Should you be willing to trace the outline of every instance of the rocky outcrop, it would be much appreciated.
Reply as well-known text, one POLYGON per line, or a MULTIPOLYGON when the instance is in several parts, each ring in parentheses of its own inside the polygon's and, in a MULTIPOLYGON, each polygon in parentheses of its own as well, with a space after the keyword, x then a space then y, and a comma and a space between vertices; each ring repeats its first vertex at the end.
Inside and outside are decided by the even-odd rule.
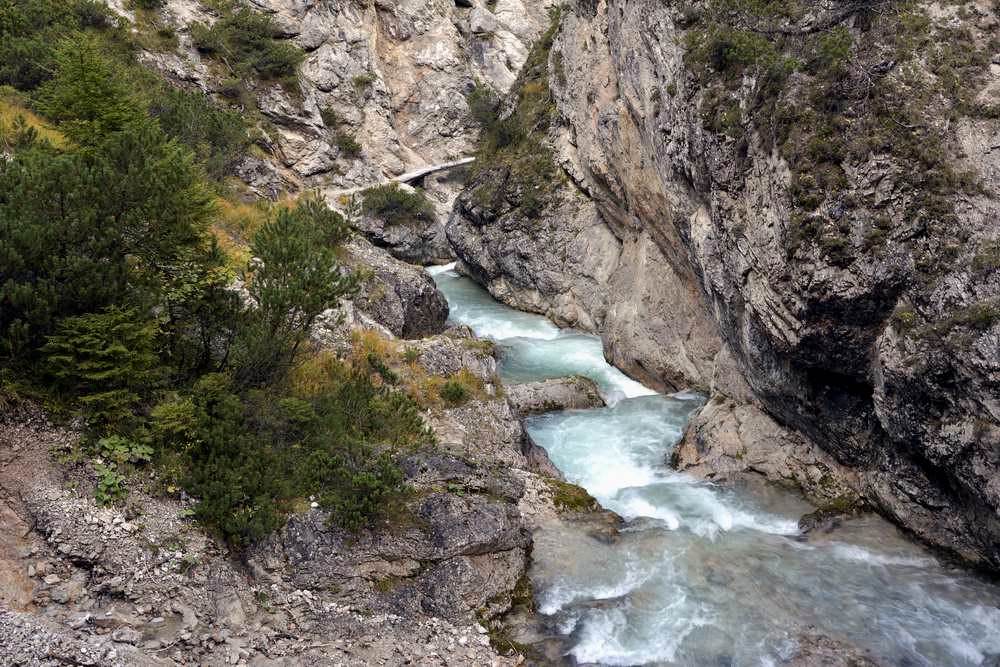
POLYGON ((256 550, 266 576, 288 576, 296 588, 311 590, 334 587, 338 596, 348 601, 359 597, 374 598, 372 605, 393 613, 414 616, 424 614, 460 621, 480 613, 489 618, 508 609, 498 601, 511 594, 525 572, 530 538, 514 504, 524 490, 513 478, 504 484, 495 478, 490 490, 499 494, 497 501, 477 492, 474 467, 455 458, 433 454, 402 464, 413 482, 424 488, 429 482, 463 488, 464 493, 430 492, 407 509, 413 517, 389 530, 368 532, 356 535, 330 528, 324 515, 316 511, 293 517, 279 534, 256 550))
POLYGON ((364 214, 352 221, 354 228, 368 239, 372 244, 385 249, 395 258, 413 264, 423 265, 446 264, 454 260, 454 255, 445 234, 445 227, 435 215, 399 221, 387 221, 385 218, 369 214, 364 214))
MULTIPOLYGON (((774 84, 739 53, 734 61, 684 47, 712 39, 713 2, 698 2, 686 10, 659 1, 578 1, 566 12, 549 56, 550 84, 561 121, 546 137, 569 182, 535 220, 502 201, 484 207, 473 186, 460 197, 447 232, 466 271, 502 299, 602 333, 609 358, 632 375, 668 386, 695 386, 762 410, 755 418, 712 402, 689 436, 688 445, 728 469, 739 450, 758 451, 772 423, 793 432, 778 437, 791 459, 803 458, 799 442, 814 443, 850 474, 867 501, 914 534, 982 566, 1000 568, 1000 464, 994 455, 1000 442, 1000 315, 1000 278, 995 221, 1000 215, 1000 152, 995 151, 1000 70, 987 64, 996 9, 982 2, 964 16, 923 3, 912 9, 924 22, 929 48, 956 46, 974 54, 958 75, 963 90, 932 96, 952 71, 932 67, 896 42, 898 13, 873 18, 856 5, 839 12, 811 4, 800 14, 746 18, 732 30, 755 30, 779 50, 835 27, 851 40, 845 84, 831 89, 815 61, 774 84), (863 105, 865 85, 884 92, 902 122, 863 105), (731 426, 747 440, 718 443, 719 457, 709 453, 708 437, 721 437, 731 426), (815 107, 809 95, 839 100, 840 107, 815 107), (973 188, 959 174, 978 173, 973 188), (903 78, 903 71, 920 71, 917 80, 903 78)), ((785 463, 766 464, 772 475, 785 476, 785 463)), ((806 468, 825 459, 810 451, 806 468)))
MULTIPOLYGON (((477 130, 469 116, 465 95, 478 80, 502 92, 512 84, 533 40, 548 23, 547 9, 555 3, 500 0, 489 5, 441 0, 407 0, 389 3, 370 0, 332 0, 325 2, 301 2, 294 0, 253 0, 253 9, 271 15, 281 33, 308 54, 299 71, 299 90, 292 95, 276 84, 248 82, 260 113, 268 120, 263 141, 287 182, 315 187, 341 188, 372 185, 385 176, 469 154, 477 130), (345 149, 343 137, 350 137, 361 145, 361 152, 345 149)), ((225 78, 193 46, 190 33, 193 23, 212 24, 218 17, 212 8, 195 0, 168 0, 158 13, 164 24, 176 32, 177 47, 143 54, 143 59, 172 79, 212 93, 225 90, 225 78)), ((127 3, 111 0, 119 13, 131 21, 136 17, 127 3)))
POLYGON ((605 403, 596 384, 588 378, 581 376, 568 377, 506 386, 507 399, 515 413, 522 417, 558 410, 604 407, 605 403))
POLYGON ((522 451, 522 428, 496 385, 493 345, 475 340, 466 329, 454 329, 446 335, 415 341, 386 341, 413 350, 398 371, 415 379, 469 374, 483 384, 481 395, 458 406, 436 406, 427 411, 428 424, 436 431, 437 447, 403 455, 398 463, 412 492, 377 525, 351 534, 331 525, 327 514, 316 507, 294 514, 283 529, 236 560, 190 519, 191 498, 147 494, 142 474, 130 480, 127 506, 99 508, 89 493, 94 483, 89 467, 57 463, 49 454, 72 451, 80 434, 48 423, 43 413, 29 406, 0 416, 0 631, 5 657, 16 656, 21 665, 48 665, 67 656, 82 656, 80 664, 135 665, 212 664, 385 664, 514 665, 519 657, 499 655, 487 631, 524 591, 532 528, 539 521, 558 521, 553 490, 533 471, 522 451))
POLYGON ((738 402, 716 395, 690 422, 682 439, 672 452, 670 464, 678 470, 702 478, 720 482, 730 482, 747 473, 757 474, 772 482, 801 490, 810 501, 821 507, 833 503, 848 504, 858 501, 860 482, 857 472, 843 465, 800 435, 781 426, 755 405, 738 402))
POLYGON ((796 637, 794 655, 785 663, 791 666, 798 667, 812 667, 820 665, 824 667, 879 667, 880 664, 869 651, 863 650, 847 642, 835 639, 813 632, 808 632, 796 637))
POLYGON ((358 273, 361 281, 359 294, 354 297, 353 304, 355 309, 383 327, 395 336, 403 338, 417 338, 438 333, 444 330, 449 310, 447 300, 436 287, 430 276, 420 268, 395 259, 385 251, 375 247, 363 239, 354 237, 345 246, 345 265, 358 273))

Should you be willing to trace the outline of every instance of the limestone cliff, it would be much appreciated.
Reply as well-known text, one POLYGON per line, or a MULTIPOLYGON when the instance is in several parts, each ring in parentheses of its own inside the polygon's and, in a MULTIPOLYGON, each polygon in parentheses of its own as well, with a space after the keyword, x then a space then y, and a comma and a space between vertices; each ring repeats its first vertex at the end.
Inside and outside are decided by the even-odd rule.
MULTIPOLYGON (((1000 568, 1000 275, 997 248, 1000 196, 997 103, 1000 98, 996 7, 987 2, 958 6, 920 2, 676 3, 651 0, 581 0, 565 11, 547 58, 547 81, 556 111, 545 138, 567 178, 541 215, 526 215, 514 196, 477 197, 484 175, 460 197, 447 232, 467 270, 503 299, 603 333, 607 356, 635 376, 655 376, 667 387, 689 384, 764 410, 769 429, 789 428, 832 455, 830 473, 849 480, 871 505, 929 542, 985 567, 1000 568)), ((713 423, 746 420, 716 400, 687 436, 709 448, 713 423)))
MULTIPOLYGON (((250 101, 262 117, 262 143, 277 164, 278 175, 256 174, 259 194, 268 195, 283 187, 317 187, 334 189, 371 185, 387 174, 399 174, 412 168, 462 156, 471 151, 475 136, 465 95, 478 80, 502 92, 511 85, 533 39, 547 23, 546 11, 551 2, 525 3, 520 0, 499 0, 489 9, 482 5, 449 0, 386 2, 371 0, 253 0, 252 7, 271 16, 283 35, 307 52, 295 87, 250 81, 250 101)), ((212 4, 192 0, 167 0, 154 21, 177 34, 176 48, 150 50, 143 59, 172 78, 224 97, 232 74, 198 52, 191 35, 195 24, 211 25, 220 17, 212 4)), ((135 22, 136 16, 128 3, 110 0, 122 15, 135 22)), ((248 165, 244 176, 254 177, 253 169, 248 165)))

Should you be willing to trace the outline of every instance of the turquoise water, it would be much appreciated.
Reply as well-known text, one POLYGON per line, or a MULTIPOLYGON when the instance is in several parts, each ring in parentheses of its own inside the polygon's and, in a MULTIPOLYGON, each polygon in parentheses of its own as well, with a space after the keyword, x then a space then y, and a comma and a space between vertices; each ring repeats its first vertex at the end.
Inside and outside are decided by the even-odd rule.
POLYGON ((795 495, 762 485, 744 488, 719 487, 671 470, 664 464, 691 414, 703 401, 697 394, 658 395, 606 364, 598 337, 560 330, 544 318, 510 309, 446 266, 431 272, 450 303, 452 320, 496 341, 502 353, 501 376, 512 383, 580 373, 597 381, 609 404, 607 408, 550 413, 526 421, 527 429, 565 475, 627 521, 619 538, 611 543, 562 526, 537 531, 532 574, 541 613, 552 633, 564 637, 568 659, 590 665, 780 665, 795 652, 797 636, 809 629, 867 648, 887 664, 912 666, 979 665, 1000 652, 1000 588, 944 564, 902 536, 893 526, 872 515, 851 520, 829 535, 800 536, 796 521, 811 508, 795 495))

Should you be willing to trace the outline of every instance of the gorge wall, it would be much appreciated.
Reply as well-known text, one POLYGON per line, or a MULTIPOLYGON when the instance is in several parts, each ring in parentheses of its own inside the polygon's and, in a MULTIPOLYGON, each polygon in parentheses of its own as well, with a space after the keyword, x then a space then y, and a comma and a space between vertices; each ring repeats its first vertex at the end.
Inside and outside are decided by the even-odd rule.
MULTIPOLYGON (((266 148, 267 159, 249 159, 240 175, 260 196, 275 197, 282 191, 303 188, 342 189, 373 184, 388 175, 463 156, 473 149, 476 128, 469 118, 465 96, 477 79, 502 92, 511 86, 532 42, 547 22, 547 9, 552 2, 524 3, 519 0, 500 0, 489 8, 451 0, 384 2, 365 0, 253 0, 251 7, 271 16, 282 35, 307 52, 294 90, 272 83, 243 82, 251 87, 253 111, 262 115, 260 143, 266 148)), ((198 0, 167 0, 154 21, 176 32, 177 48, 143 53, 143 59, 172 79, 224 98, 234 75, 197 51, 191 28, 197 24, 213 25, 220 13, 198 0)), ((137 15, 128 2, 112 0, 108 3, 133 24, 137 15)))
MULTIPOLYGON (((565 9, 547 57, 547 82, 555 109, 544 139, 565 177, 539 216, 525 211, 523 188, 483 191, 489 182, 509 182, 510 166, 482 164, 457 202, 447 233, 466 270, 502 300, 602 334, 607 357, 633 375, 673 389, 694 385, 714 398, 691 426, 680 455, 695 466, 715 457, 720 423, 751 424, 751 454, 791 439, 788 454, 812 447, 805 468, 788 475, 816 499, 836 499, 850 487, 879 511, 928 542, 986 568, 1000 568, 1000 266, 998 247, 1000 208, 1000 49, 996 7, 988 3, 792 3, 780 9, 766 3, 666 3, 653 0, 581 0, 565 9)), ((730 451, 729 465, 753 469, 753 456, 737 462, 730 451)))

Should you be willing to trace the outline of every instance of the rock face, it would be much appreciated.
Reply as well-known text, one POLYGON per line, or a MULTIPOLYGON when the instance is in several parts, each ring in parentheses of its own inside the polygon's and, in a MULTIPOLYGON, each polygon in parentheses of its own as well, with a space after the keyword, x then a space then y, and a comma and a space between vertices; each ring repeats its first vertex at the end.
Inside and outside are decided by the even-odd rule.
MULTIPOLYGON (((593 201, 574 189, 562 189, 541 218, 528 218, 504 200, 485 207, 474 195, 479 183, 474 179, 457 199, 446 233, 460 262, 459 268, 485 286, 495 298, 513 307, 546 315, 560 325, 601 333, 609 361, 652 386, 675 390, 694 384, 706 388, 710 385, 721 343, 690 282, 679 278, 649 235, 636 227, 634 222, 612 228, 593 201)), ((484 182, 499 177, 488 170, 478 178, 484 182)))
MULTIPOLYGON (((252 0, 254 9, 271 15, 282 34, 308 53, 299 73, 300 93, 291 96, 278 85, 256 84, 252 92, 261 113, 270 121, 266 143, 285 185, 338 189, 372 185, 387 175, 464 156, 472 150, 476 132, 465 97, 477 80, 503 92, 511 85, 533 39, 548 25, 548 9, 554 1, 499 0, 489 6, 446 0, 404 0, 396 3, 371 0, 252 0), (351 137, 361 145, 361 153, 344 149, 341 137, 351 137)), ((168 0, 160 13, 166 23, 175 29, 180 43, 175 51, 143 53, 144 60, 175 80, 211 92, 222 90, 224 83, 193 47, 189 30, 195 22, 210 24, 218 18, 211 8, 195 0, 168 0)), ((119 13, 131 20, 133 16, 126 3, 115 0, 119 13)), ((268 195, 267 178, 261 178, 259 195, 268 195)))
POLYGON ((515 413, 523 417, 558 410, 604 407, 605 403, 596 384, 588 378, 581 376, 568 377, 506 386, 507 399, 515 413))
POLYGON ((347 266, 359 272, 361 276, 361 291, 353 300, 354 308, 384 327, 395 336, 403 338, 417 338, 438 333, 444 330, 449 310, 447 301, 428 274, 419 268, 395 259, 383 250, 375 247, 361 238, 353 238, 345 245, 347 266))
MULTIPOLYGON (((808 453, 808 467, 832 457, 872 505, 918 536, 979 565, 1000 569, 1000 283, 996 220, 1000 218, 1000 151, 993 150, 999 128, 995 117, 968 110, 978 105, 994 109, 1000 99, 1000 68, 981 64, 962 75, 968 106, 951 105, 945 98, 909 109, 906 95, 893 107, 911 119, 910 128, 868 116, 860 105, 836 122, 884 122, 898 137, 823 161, 825 172, 810 173, 800 164, 809 147, 793 143, 815 129, 804 116, 791 116, 790 153, 767 137, 763 85, 748 72, 725 89, 685 57, 685 39, 712 3, 696 2, 689 13, 655 0, 577 1, 565 14, 549 58, 550 82, 562 122, 547 138, 570 183, 537 220, 522 219, 501 205, 485 210, 468 191, 459 198, 447 232, 467 272, 504 300, 602 333, 609 358, 632 375, 668 386, 692 385, 763 410, 754 418, 711 402, 687 439, 694 450, 733 427, 747 442, 723 442, 714 461, 730 467, 734 446, 756 451, 773 425, 795 432, 779 438, 794 459, 801 442, 818 446, 829 456, 808 453), (907 158, 900 147, 932 145, 938 153, 907 158), (949 175, 977 173, 976 187, 963 188, 949 175), (740 124, 721 127, 717 109, 728 109, 740 124)), ((895 59, 877 65, 893 35, 892 25, 865 32, 856 8, 832 15, 817 7, 786 28, 796 35, 838 24, 852 39, 859 59, 872 59, 873 82, 891 91, 904 84, 895 59)), ((989 57, 989 36, 997 25, 996 8, 981 2, 965 17, 921 3, 914 11, 928 18, 929 30, 964 30, 966 48, 989 57)), ((791 74, 773 109, 802 109, 816 68, 791 74)), ((938 73, 922 71, 931 91, 938 73)), ((789 471, 767 464, 778 477, 789 471)))
POLYGON ((492 625, 523 593, 532 529, 539 521, 559 521, 552 488, 535 472, 523 452, 523 430, 497 386, 493 345, 474 339, 467 330, 455 329, 446 335, 415 341, 388 341, 413 351, 401 372, 444 377, 465 372, 483 384, 483 395, 458 406, 440 406, 427 411, 438 445, 402 456, 399 465, 413 493, 379 525, 350 534, 330 524, 326 512, 314 508, 293 515, 283 529, 245 553, 241 564, 188 517, 191 500, 145 494, 140 479, 131 479, 128 506, 98 508, 88 490, 95 484, 88 466, 63 465, 50 458, 50 452, 71 450, 80 434, 51 425, 42 412, 27 405, 0 415, 0 646, 18 665, 85 664, 113 665, 248 664, 258 665, 345 664, 515 665, 522 658, 510 652, 498 653, 482 623, 492 625))
POLYGON ((454 260, 454 256, 445 234, 445 228, 435 216, 425 220, 421 219, 392 223, 374 215, 364 215, 354 222, 355 229, 363 234, 371 243, 388 251, 393 257, 409 263, 423 265, 446 264, 454 260))
POLYGON ((836 461, 832 456, 816 447, 800 435, 782 427, 758 407, 716 395, 692 420, 672 454, 671 465, 677 469, 702 478, 723 482, 732 480, 749 471, 763 476, 770 481, 799 488, 815 505, 824 506, 832 502, 849 503, 857 499, 860 486, 857 472, 836 461))

